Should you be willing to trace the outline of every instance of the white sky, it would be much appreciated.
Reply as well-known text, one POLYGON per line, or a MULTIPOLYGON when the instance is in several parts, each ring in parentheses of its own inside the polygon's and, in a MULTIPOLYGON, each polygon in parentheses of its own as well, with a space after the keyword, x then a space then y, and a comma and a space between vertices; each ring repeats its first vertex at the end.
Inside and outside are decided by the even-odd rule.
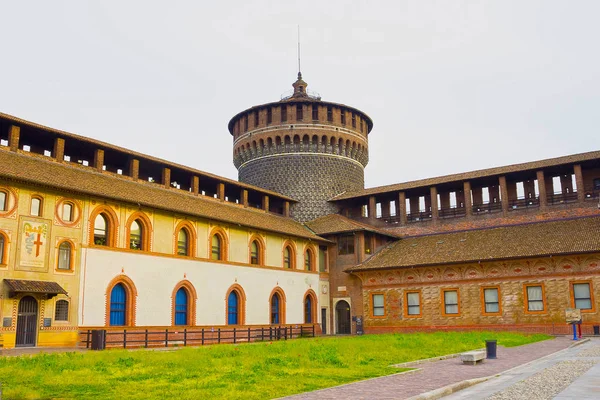
POLYGON ((281 94, 291 89, 297 73, 296 46, 297 24, 301 26, 302 74, 310 89, 319 92, 325 100, 351 105, 369 114, 376 124, 370 135, 370 162, 365 171, 367 187, 600 149, 600 1, 592 1, 340 1, 245 1, 241 2, 159 1, 56 1, 27 2, 0 0, 0 111, 49 126, 84 135, 231 178, 238 178, 232 162, 232 140, 226 126, 233 115, 254 105, 279 100, 281 94))

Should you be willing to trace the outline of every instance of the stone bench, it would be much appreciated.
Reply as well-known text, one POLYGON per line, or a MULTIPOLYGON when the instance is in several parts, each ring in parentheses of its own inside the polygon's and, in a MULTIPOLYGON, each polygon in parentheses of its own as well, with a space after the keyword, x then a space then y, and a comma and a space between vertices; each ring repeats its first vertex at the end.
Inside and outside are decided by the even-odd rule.
POLYGON ((476 365, 477 362, 482 361, 485 359, 486 355, 486 351, 484 350, 475 350, 477 351, 473 351, 462 353, 461 353, 460 357, 464 364, 467 364, 476 365))

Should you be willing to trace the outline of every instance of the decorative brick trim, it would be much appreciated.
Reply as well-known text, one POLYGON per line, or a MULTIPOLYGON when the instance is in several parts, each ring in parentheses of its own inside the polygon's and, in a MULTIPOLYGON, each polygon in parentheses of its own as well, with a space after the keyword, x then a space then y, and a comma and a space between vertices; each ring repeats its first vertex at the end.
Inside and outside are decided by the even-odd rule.
POLYGON ((231 292, 235 291, 238 297, 238 325, 245 325, 246 305, 246 296, 243 287, 236 283, 231 285, 227 291, 225 297, 225 325, 228 325, 228 298, 231 292))
POLYGON ((317 253, 314 246, 310 244, 308 244, 304 247, 304 251, 303 253, 304 257, 303 259, 304 267, 303 269, 307 271, 314 271, 318 269, 316 255, 317 253), (308 269, 306 265, 306 255, 307 251, 309 253, 310 265, 311 269, 308 269))
POLYGON ((108 284, 105 295, 105 326, 110 326, 110 301, 112 289, 118 284, 121 283, 124 287, 126 291, 126 295, 125 326, 136 326, 137 300, 138 293, 134 283, 128 276, 122 274, 112 279, 110 283, 108 284))
POLYGON ((70 273, 74 271, 75 259, 75 253, 76 249, 75 244, 72 239, 65 238, 57 240, 55 254, 55 271, 61 273, 70 273), (68 243, 70 246, 70 252, 69 269, 58 269, 59 264, 60 250, 60 246, 64 243, 68 243))
POLYGON ((459 288, 455 287, 451 288, 442 288, 440 292, 441 308, 441 315, 445 317, 457 317, 461 315, 460 297, 460 293, 459 288), (450 314, 446 313, 445 294, 445 292, 451 292, 454 291, 457 293, 457 304, 458 312, 456 313, 450 314))
POLYGON ((524 283, 523 286, 524 311, 525 314, 547 314, 548 312, 547 303, 546 299, 545 286, 543 282, 535 283, 524 283), (543 309, 538 311, 529 311, 529 303, 527 287, 537 287, 539 286, 542 290, 543 309))
POLYGON ((286 299, 285 292, 279 287, 275 287, 271 292, 269 296, 269 303, 268 301, 269 307, 268 311, 269 319, 269 323, 271 323, 271 313, 272 299, 275 294, 278 294, 280 299, 279 308, 279 320, 278 324, 285 324, 286 318, 286 305, 287 301, 286 299))
POLYGON ((180 230, 184 229, 188 236, 188 242, 187 257, 196 257, 197 237, 196 230, 193 224, 187 220, 183 220, 178 223, 175 229, 174 234, 174 254, 183 257, 177 254, 178 250, 178 235, 180 230))
POLYGON ((318 315, 317 312, 318 300, 316 293, 312 289, 308 289, 305 294, 303 298, 303 313, 304 323, 310 323, 306 321, 306 314, 305 310, 307 297, 311 299, 311 308, 310 312, 311 318, 311 323, 316 325, 318 318, 317 320, 318 315))
POLYGON ((82 209, 81 204, 77 201, 71 198, 59 198, 55 205, 55 222, 61 225, 68 227, 76 227, 82 219, 82 209), (66 204, 70 204, 72 207, 72 221, 65 221, 62 217, 63 206, 66 204))
POLYGON ((501 290, 499 285, 492 285, 490 286, 481 286, 480 291, 480 297, 482 308, 482 315, 487 316, 502 316, 502 301, 501 290), (485 295, 485 289, 496 289, 498 294, 498 308, 499 308, 498 312, 486 312, 485 295))
POLYGON ((405 290, 404 293, 404 308, 403 306, 404 314, 404 318, 421 318, 423 315, 423 311, 422 290, 420 289, 416 290, 405 290), (419 314, 415 314, 409 315, 408 312, 408 294, 412 294, 410 293, 418 293, 419 297, 419 314))
POLYGON ((0 230, 0 237, 3 238, 4 242, 3 251, 1 255, 0 253, 0 268, 4 268, 8 267, 9 249, 10 240, 8 235, 2 230, 0 230))
POLYGON ((0 211, 0 217, 8 217, 12 215, 16 211, 18 207, 18 197, 17 190, 9 187, 0 186, 0 191, 6 193, 6 203, 7 209, 3 211, 0 211))
POLYGON ((148 216, 142 212, 138 211, 132 213, 127 220, 125 227, 126 244, 124 245, 128 248, 130 248, 130 236, 131 224, 136 220, 140 222, 141 234, 141 249, 131 249, 134 250, 151 252, 152 246, 152 239, 153 233, 152 224, 148 216))
POLYGON ((284 241, 282 248, 282 266, 285 270, 285 249, 288 248, 290 249, 290 265, 289 269, 294 270, 296 269, 296 257, 297 259, 296 252, 296 245, 293 241, 288 239, 284 241))
POLYGON ((229 246, 229 242, 227 234, 223 228, 219 227, 214 227, 211 231, 208 237, 208 259, 212 259, 212 239, 214 235, 218 235, 221 241, 220 257, 219 261, 227 261, 228 259, 229 246))
POLYGON ((263 266, 265 265, 265 257, 266 245, 264 240, 262 236, 258 234, 252 234, 248 243, 249 263, 252 264, 252 257, 251 255, 252 251, 251 246, 254 240, 257 242, 258 250, 258 265, 263 266))
POLYGON ((88 242, 91 246, 95 246, 94 241, 94 226, 97 215, 103 214, 106 218, 107 226, 107 247, 116 247, 118 240, 118 230, 119 226, 118 219, 116 212, 110 207, 105 205, 99 205, 91 212, 88 223, 88 242))
POLYGON ((187 319, 186 324, 189 326, 196 326, 196 313, 197 297, 197 293, 192 283, 189 280, 185 279, 177 283, 172 293, 171 300, 171 325, 175 327, 175 317, 176 295, 180 288, 186 289, 188 302, 187 306, 187 319))
POLYGON ((594 297, 593 286, 592 280, 576 280, 569 283, 570 295, 570 299, 571 305, 574 309, 575 307, 574 288, 574 284, 589 284, 590 296, 591 303, 592 307, 591 309, 581 309, 581 313, 596 313, 596 306, 594 297))

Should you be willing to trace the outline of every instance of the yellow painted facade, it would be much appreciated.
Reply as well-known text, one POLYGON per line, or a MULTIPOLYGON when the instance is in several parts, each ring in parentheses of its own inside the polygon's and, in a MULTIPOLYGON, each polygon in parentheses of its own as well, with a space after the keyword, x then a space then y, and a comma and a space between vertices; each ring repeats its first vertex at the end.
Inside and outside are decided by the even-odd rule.
MULTIPOLYGON (((81 313, 79 308, 83 301, 79 296, 80 287, 85 284, 85 261, 82 257, 83 249, 93 248, 124 253, 142 253, 159 257, 205 260, 233 266, 248 266, 261 269, 284 269, 284 246, 291 246, 293 256, 293 270, 306 273, 304 253, 309 247, 315 256, 311 268, 318 280, 318 269, 319 243, 306 239, 290 237, 246 227, 180 215, 100 198, 92 198, 62 193, 7 181, 0 180, 0 189, 8 194, 8 206, 6 212, 0 212, 0 231, 5 237, 5 254, 0 270, 3 279, 55 282, 67 291, 67 295, 59 294, 49 298, 47 294, 24 293, 11 294, 5 284, 0 287, 0 317, 3 348, 11 348, 16 346, 19 305, 22 298, 31 295, 37 302, 36 346, 59 347, 77 346, 81 313), (21 256, 23 246, 24 224, 30 221, 44 223, 48 226, 47 248, 40 267, 23 266, 21 256), (117 217, 108 229, 110 235, 114 235, 114 247, 99 246, 93 243, 94 220, 100 211, 117 217), (135 220, 147 220, 143 233, 147 244, 142 250, 130 249, 130 225, 135 220), (182 223, 193 229, 190 245, 191 250, 188 256, 177 255, 177 235, 182 223), (223 260, 211 260, 211 234, 216 230, 224 233, 226 239, 223 244, 225 256, 223 260), (58 269, 59 245, 66 241, 72 245, 70 270, 58 269), (250 243, 255 238, 260 239, 262 252, 260 265, 252 265, 250 258, 250 243), (60 321, 55 318, 56 302, 60 300, 68 300, 68 320, 60 321), (42 200, 39 216, 31 214, 32 197, 42 200), (71 218, 66 217, 65 203, 71 206, 71 218)), ((92 301, 105 302, 104 297, 92 301)))

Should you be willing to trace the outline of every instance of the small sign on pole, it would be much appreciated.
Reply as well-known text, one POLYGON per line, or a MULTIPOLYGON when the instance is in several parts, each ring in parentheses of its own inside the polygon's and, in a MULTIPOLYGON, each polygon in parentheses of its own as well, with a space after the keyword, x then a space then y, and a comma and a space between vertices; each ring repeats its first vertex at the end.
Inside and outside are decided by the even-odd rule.
POLYGON ((578 323, 581 319, 581 311, 580 309, 572 308, 567 308, 565 311, 566 318, 566 322, 570 324, 578 323))

